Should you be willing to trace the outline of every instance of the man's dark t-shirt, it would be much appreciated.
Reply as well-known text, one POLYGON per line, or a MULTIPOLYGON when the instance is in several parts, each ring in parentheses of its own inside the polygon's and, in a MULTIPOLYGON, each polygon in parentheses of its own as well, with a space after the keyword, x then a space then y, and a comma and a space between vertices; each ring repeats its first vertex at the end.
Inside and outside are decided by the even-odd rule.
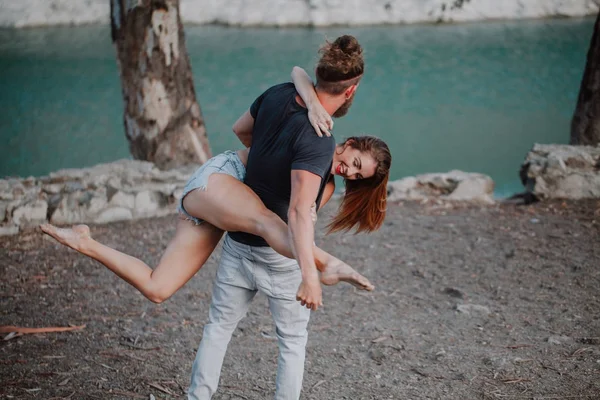
MULTIPOLYGON (((334 137, 318 137, 309 121, 307 109, 299 105, 296 100, 297 91, 291 82, 271 87, 255 100, 250 108, 250 112, 255 121, 252 136, 252 144, 248 160, 245 182, 260 198, 267 208, 279 215, 286 223, 291 194, 291 170, 306 170, 323 178, 316 203, 318 207, 330 173, 335 145, 334 137)), ((269 246, 261 237, 241 232, 231 232, 229 237, 238 242, 253 246, 269 246)))

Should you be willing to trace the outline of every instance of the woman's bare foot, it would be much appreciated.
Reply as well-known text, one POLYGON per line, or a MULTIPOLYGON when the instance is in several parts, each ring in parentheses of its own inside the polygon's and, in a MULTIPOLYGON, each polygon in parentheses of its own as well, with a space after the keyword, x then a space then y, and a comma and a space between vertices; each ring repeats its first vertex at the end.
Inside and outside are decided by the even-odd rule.
POLYGON ((69 229, 63 228, 58 228, 50 224, 42 224, 40 227, 42 231, 52 237, 60 243, 82 253, 86 244, 91 238, 89 227, 86 225, 76 225, 69 229))
POLYGON ((368 279, 360 274, 347 264, 337 259, 326 265, 321 274, 321 282, 325 285, 334 285, 342 281, 349 283, 361 290, 373 291, 374 287, 369 281, 368 279))

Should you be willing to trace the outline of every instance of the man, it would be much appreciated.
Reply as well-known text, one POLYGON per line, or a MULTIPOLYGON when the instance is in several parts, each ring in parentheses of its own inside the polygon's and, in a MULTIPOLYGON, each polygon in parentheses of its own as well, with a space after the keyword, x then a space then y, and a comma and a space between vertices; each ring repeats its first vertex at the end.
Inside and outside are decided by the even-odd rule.
MULTIPOLYGON (((214 285, 209 317, 193 368, 189 399, 209 400, 216 390, 226 349, 236 325, 246 313, 250 302, 259 289, 266 294, 276 327, 279 346, 278 366, 275 399, 280 400, 295 400, 299 399, 303 378, 307 327, 311 310, 316 310, 322 303, 322 293, 313 253, 314 227, 311 217, 311 205, 316 202, 319 207, 328 180, 335 144, 334 138, 319 138, 308 120, 307 111, 291 83, 274 86, 261 95, 234 125, 234 131, 244 144, 251 147, 247 164, 246 184, 261 198, 267 208, 279 215, 288 224, 294 247, 296 260, 286 258, 273 251, 262 238, 241 232, 232 232, 227 235, 223 247, 223 252, 214 285)), ((354 37, 345 35, 321 48, 321 58, 316 70, 317 80, 316 90, 319 101, 331 115, 342 116, 347 112, 364 70, 362 49, 354 37)))

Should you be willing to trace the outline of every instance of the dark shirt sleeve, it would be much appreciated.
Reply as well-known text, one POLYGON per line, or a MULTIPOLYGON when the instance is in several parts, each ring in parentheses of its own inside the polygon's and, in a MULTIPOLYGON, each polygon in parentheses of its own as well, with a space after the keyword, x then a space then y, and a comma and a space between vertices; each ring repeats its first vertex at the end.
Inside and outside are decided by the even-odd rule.
POLYGON ((291 170, 306 170, 324 178, 329 172, 335 149, 335 141, 333 137, 318 137, 309 123, 307 125, 299 135, 293 146, 293 156, 291 166, 291 170))
POLYGON ((266 96, 270 89, 268 89, 268 90, 264 92, 257 98, 255 100, 250 107, 250 112, 251 116, 255 119, 257 118, 258 111, 261 105, 263 100, 266 96))

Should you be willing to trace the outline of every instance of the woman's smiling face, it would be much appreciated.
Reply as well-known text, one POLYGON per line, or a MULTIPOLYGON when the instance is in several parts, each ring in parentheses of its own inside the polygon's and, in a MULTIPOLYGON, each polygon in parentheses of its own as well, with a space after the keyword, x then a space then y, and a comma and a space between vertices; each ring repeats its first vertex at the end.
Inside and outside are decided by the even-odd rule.
POLYGON ((377 168, 377 162, 369 152, 362 152, 352 147, 348 142, 342 145, 337 147, 334 155, 331 173, 342 177, 349 180, 365 179, 374 176, 377 168))

